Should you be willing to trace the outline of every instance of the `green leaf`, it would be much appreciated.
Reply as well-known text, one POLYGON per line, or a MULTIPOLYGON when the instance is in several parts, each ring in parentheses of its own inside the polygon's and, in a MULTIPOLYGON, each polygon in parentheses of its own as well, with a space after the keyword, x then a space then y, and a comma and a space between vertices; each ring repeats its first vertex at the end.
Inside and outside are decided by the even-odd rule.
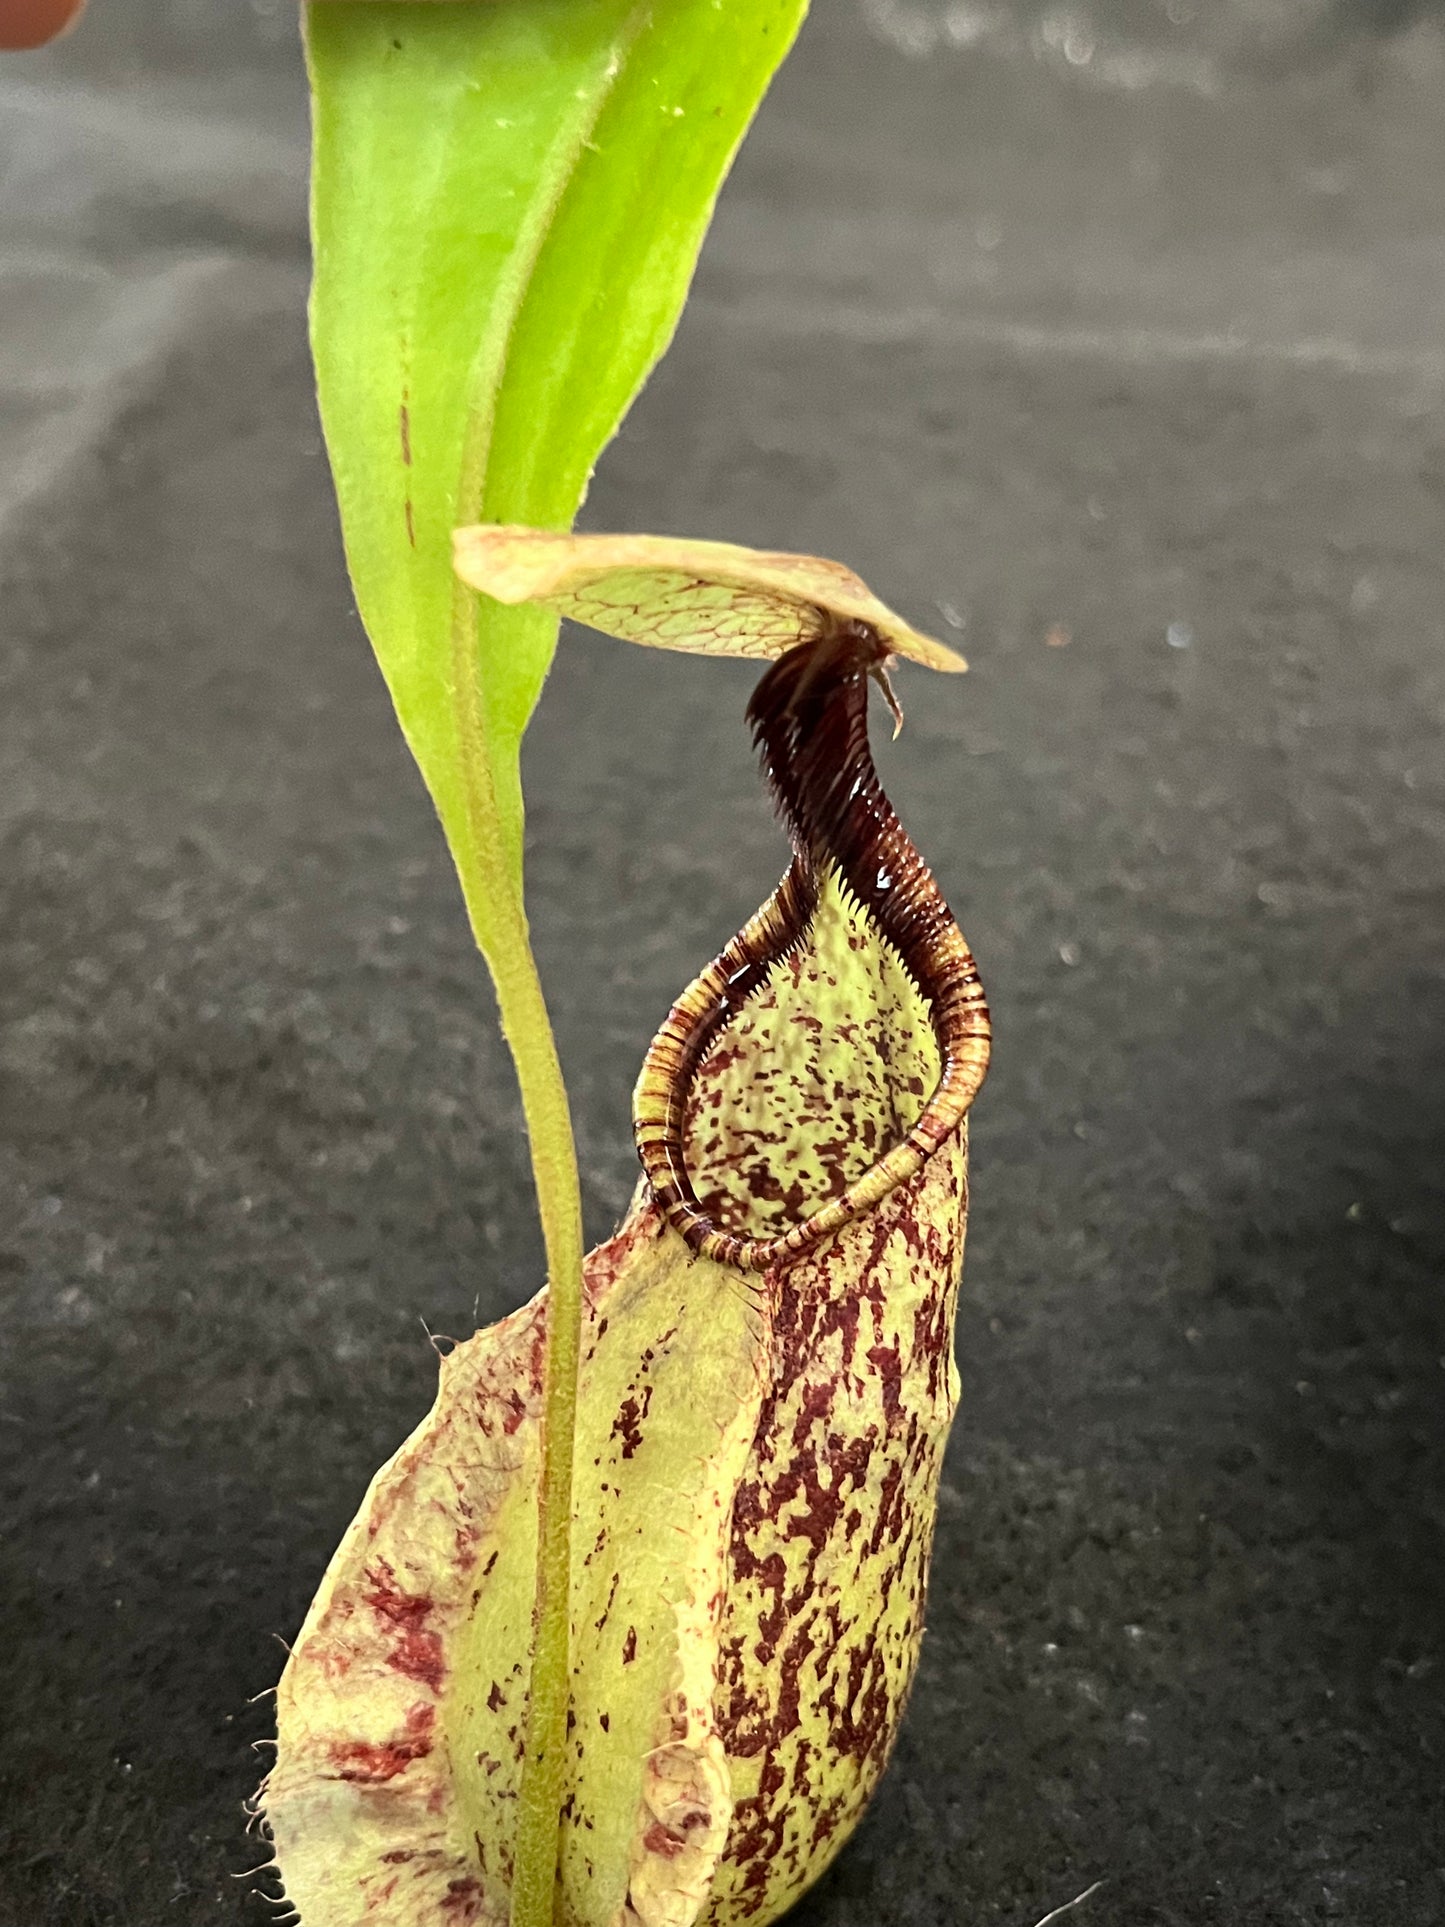
POLYGON ((472 842, 450 630, 471 628, 486 749, 514 880, 520 878, 519 744, 552 657, 556 619, 537 609, 477 612, 475 599, 456 591, 450 569, 451 530, 468 521, 570 526, 596 459, 675 329, 718 187, 755 106, 802 20, 806 0, 674 0, 479 0, 474 4, 319 5, 310 11, 309 50, 315 101, 313 341, 323 417, 359 608, 454 851, 472 842))
POLYGON ((471 0, 447 5, 322 5, 308 8, 308 50, 314 102, 312 333, 322 413, 356 597, 401 722, 442 820, 475 933, 495 978, 502 1023, 514 1055, 532 1151, 550 1283, 537 1620, 512 1919, 533 1927, 550 1920, 566 1713, 570 1487, 581 1305, 581 1213, 566 1095, 528 938, 522 895, 521 737, 551 662, 557 618, 546 610, 483 604, 451 574, 451 531, 463 522, 506 521, 560 529, 570 525, 596 459, 675 327, 718 187, 748 121, 807 9, 800 0, 471 0))

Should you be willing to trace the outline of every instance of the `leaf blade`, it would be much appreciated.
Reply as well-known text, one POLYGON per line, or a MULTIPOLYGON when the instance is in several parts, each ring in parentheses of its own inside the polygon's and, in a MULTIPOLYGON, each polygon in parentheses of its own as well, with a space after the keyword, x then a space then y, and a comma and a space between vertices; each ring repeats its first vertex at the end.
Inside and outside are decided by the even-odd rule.
MULTIPOLYGON (((324 419, 357 599, 407 735, 451 840, 467 842, 439 638, 454 615, 447 544, 460 523, 499 519, 565 528, 582 497, 596 459, 673 334, 720 184, 760 96, 801 23, 807 0, 675 0, 661 21, 634 0, 496 0, 431 7, 387 0, 375 5, 311 7, 307 37, 317 112, 313 213, 318 262, 311 324, 324 419)), ((519 879, 522 816, 515 757, 555 648, 556 622, 537 611, 509 615, 487 606, 476 614, 478 676, 503 833, 519 879)))

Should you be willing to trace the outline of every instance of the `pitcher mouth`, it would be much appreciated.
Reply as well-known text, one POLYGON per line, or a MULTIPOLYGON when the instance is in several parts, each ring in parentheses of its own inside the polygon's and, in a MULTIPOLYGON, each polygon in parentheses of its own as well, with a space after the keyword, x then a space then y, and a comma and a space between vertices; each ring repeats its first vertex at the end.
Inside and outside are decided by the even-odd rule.
POLYGON ((992 1033, 986 1000, 973 956, 932 876, 881 787, 869 745, 867 710, 869 680, 878 681, 898 717, 886 676, 887 646, 869 624, 847 621, 780 657, 758 683, 746 710, 764 772, 793 847, 792 861, 777 890, 678 999, 648 1049, 634 1097, 634 1134, 649 1189, 665 1217, 698 1256, 760 1274, 790 1263, 866 1212, 918 1171, 959 1127, 986 1075, 992 1033), (780 963, 806 946, 825 890, 831 883, 897 957, 926 1008, 940 1063, 937 1081, 912 1126, 842 1190, 771 1237, 750 1237, 726 1228, 701 1205, 685 1150, 689 1100, 702 1062, 780 963))

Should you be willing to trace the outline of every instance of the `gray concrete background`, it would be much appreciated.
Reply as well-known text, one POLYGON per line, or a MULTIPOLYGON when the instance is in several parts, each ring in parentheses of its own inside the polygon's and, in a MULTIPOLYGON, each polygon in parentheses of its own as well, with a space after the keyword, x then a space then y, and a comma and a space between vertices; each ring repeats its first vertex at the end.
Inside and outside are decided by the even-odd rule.
MULTIPOLYGON (((1098 1879, 1080 1923, 1427 1926, 1445 1916, 1442 1212, 1445 1034, 1440 959, 1445 458, 1445 8, 1400 0, 1085 6, 821 0, 728 188, 678 344, 598 474, 587 521, 813 548, 848 559, 920 623, 964 642, 974 674, 947 689, 904 678, 910 725, 883 772, 975 943, 999 1020, 997 1065, 975 1117, 976 1199, 959 1339, 966 1397, 950 1456, 924 1669, 897 1760, 870 1821, 798 1918, 810 1927, 1033 1921, 1098 1879)), ((422 1327, 460 1334, 531 1293, 540 1265, 508 1071, 438 836, 350 610, 303 344, 305 107, 287 6, 98 0, 65 46, 0 66, 0 892, 0 1410, 6 1573, 0 1592, 0 1921, 7 1927, 265 1921, 240 1820, 280 1652, 372 1470, 426 1407, 435 1370, 422 1327)), ((591 1232, 605 1233, 633 1182, 626 1099, 641 1049, 672 994, 772 884, 781 855, 740 725, 749 676, 568 634, 529 744, 530 895, 575 1102, 591 1232)))

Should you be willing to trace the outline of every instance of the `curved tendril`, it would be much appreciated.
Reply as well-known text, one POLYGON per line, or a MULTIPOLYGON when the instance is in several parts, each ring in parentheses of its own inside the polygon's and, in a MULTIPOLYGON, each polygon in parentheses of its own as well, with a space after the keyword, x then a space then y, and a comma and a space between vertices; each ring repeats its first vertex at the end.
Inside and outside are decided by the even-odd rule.
POLYGON ((974 959, 932 876, 882 790, 872 759, 867 730, 867 683, 883 671, 885 647, 865 624, 849 624, 782 657, 759 682, 747 711, 766 777, 793 843, 793 862, 771 898, 679 998, 648 1050, 634 1099, 634 1132, 644 1172, 663 1214, 697 1254, 734 1267, 761 1273, 792 1260, 869 1209, 919 1170, 959 1126, 987 1071, 991 1032, 987 1006, 974 959), (909 1133, 840 1194, 804 1220, 772 1238, 745 1238, 726 1232, 702 1210, 685 1164, 684 1139, 687 1105, 696 1071, 718 1036, 779 961, 803 945, 818 903, 821 879, 835 876, 897 953, 927 1005, 942 1062, 939 1081, 909 1133))

